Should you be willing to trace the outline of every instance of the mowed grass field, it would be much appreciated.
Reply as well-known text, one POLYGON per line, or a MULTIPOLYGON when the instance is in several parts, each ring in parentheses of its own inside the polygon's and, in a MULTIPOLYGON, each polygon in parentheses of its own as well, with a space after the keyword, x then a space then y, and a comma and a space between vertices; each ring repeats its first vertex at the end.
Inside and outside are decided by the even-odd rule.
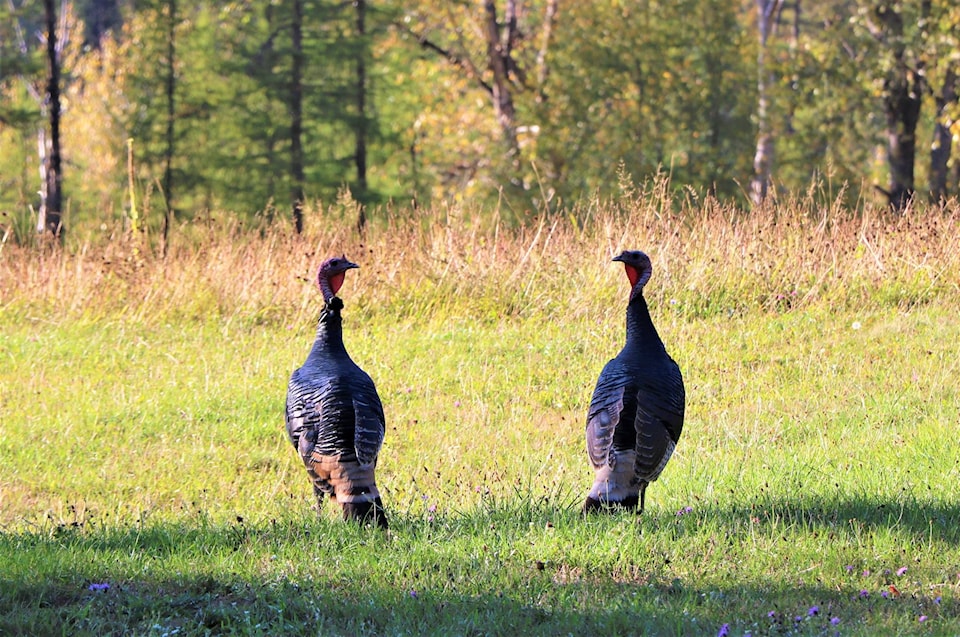
POLYGON ((513 229, 501 228, 491 215, 456 209, 392 216, 360 236, 334 211, 315 211, 307 237, 293 237, 285 228, 183 226, 164 260, 132 237, 73 237, 64 251, 2 245, 0 265, 0 634, 273 635, 960 635, 960 258, 960 209, 918 210, 901 217, 851 213, 798 201, 748 214, 717 205, 670 202, 662 192, 646 192, 513 229), (392 521, 389 533, 341 522, 332 506, 317 513, 306 475, 282 428, 286 382, 308 353, 321 300, 312 279, 321 259, 341 252, 360 264, 343 286, 346 348, 378 384, 388 423, 377 476, 392 521), (647 250, 655 267, 646 295, 661 336, 684 372, 688 401, 684 434, 661 480, 649 487, 645 514, 580 517, 579 507, 592 481, 582 438, 586 410, 599 370, 622 346, 628 283, 612 256, 626 248, 647 250))

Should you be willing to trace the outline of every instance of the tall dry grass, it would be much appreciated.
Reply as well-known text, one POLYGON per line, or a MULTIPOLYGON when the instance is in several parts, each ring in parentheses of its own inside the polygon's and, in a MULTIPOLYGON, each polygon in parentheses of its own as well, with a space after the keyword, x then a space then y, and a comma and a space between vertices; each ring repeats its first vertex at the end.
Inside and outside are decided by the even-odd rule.
POLYGON ((363 266, 345 293, 360 313, 389 312, 402 319, 444 319, 463 314, 481 318, 590 313, 612 308, 618 312, 623 283, 608 261, 622 249, 645 249, 653 259, 656 274, 647 294, 698 316, 756 308, 775 312, 819 302, 841 306, 876 304, 906 306, 938 300, 960 301, 960 257, 956 248, 960 227, 960 205, 913 208, 901 215, 870 209, 855 214, 837 205, 821 207, 808 194, 749 212, 712 200, 678 199, 660 182, 642 190, 630 191, 617 201, 594 201, 570 213, 538 217, 517 228, 498 223, 498 213, 459 207, 387 213, 361 236, 347 216, 318 209, 309 210, 309 230, 299 237, 285 224, 250 226, 229 218, 217 223, 190 223, 177 228, 164 258, 148 239, 116 233, 110 238, 91 237, 68 248, 0 246, 0 313, 49 319, 118 317, 138 321, 225 317, 261 321, 308 320, 316 311, 315 267, 327 255, 345 253, 363 266))

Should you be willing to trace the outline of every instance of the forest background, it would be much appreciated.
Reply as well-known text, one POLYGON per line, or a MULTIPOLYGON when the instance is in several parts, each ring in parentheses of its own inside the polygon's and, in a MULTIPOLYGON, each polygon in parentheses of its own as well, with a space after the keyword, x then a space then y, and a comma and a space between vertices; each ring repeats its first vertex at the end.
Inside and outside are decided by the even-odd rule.
POLYGON ((830 203, 891 205, 901 211, 915 196, 938 203, 958 193, 960 168, 952 148, 960 131, 956 77, 960 62, 960 6, 949 0, 743 1, 697 0, 621 2, 386 0, 382 2, 306 0, 216 2, 172 0, 8 0, 0 6, 0 202, 4 237, 26 241, 36 230, 97 229, 138 222, 137 192, 165 240, 170 224, 226 210, 242 218, 283 216, 302 229, 304 201, 349 201, 361 224, 384 209, 454 202, 495 203, 517 222, 532 214, 574 209, 580 201, 617 195, 624 177, 641 182, 663 174, 681 199, 711 196, 749 206, 777 193, 813 190, 830 203))

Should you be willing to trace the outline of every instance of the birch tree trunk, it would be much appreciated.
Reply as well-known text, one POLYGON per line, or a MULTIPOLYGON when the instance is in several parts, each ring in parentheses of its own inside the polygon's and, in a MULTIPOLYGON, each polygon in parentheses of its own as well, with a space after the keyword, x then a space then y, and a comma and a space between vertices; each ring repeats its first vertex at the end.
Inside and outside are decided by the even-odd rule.
POLYGON ((296 232, 300 234, 303 230, 303 213, 305 174, 302 141, 303 85, 303 74, 304 56, 302 36, 303 18, 303 0, 293 0, 293 12, 291 28, 292 50, 291 80, 290 84, 291 146, 291 170, 293 182, 291 195, 293 208, 292 212, 296 232))
POLYGON ((506 4, 503 27, 498 22, 496 6, 494 0, 485 0, 485 35, 487 46, 487 63, 493 75, 491 90, 495 114, 508 148, 508 152, 514 163, 519 162, 519 150, 516 131, 516 112, 511 89, 511 73, 518 71, 512 57, 512 49, 517 37, 516 0, 508 0, 506 4))
POLYGON ((173 172, 172 167, 175 150, 175 131, 176 65, 176 43, 177 7, 176 0, 168 0, 168 37, 166 90, 167 108, 166 137, 166 146, 164 162, 163 193, 166 205, 162 228, 162 251, 165 256, 170 227, 174 218, 173 199, 173 172))
POLYGON ((419 33, 404 26, 418 41, 422 47, 440 55, 461 71, 490 97, 495 119, 501 131, 511 174, 508 179, 515 185, 523 187, 523 180, 520 171, 521 158, 515 97, 525 92, 532 93, 534 102, 542 103, 546 99, 545 84, 549 75, 548 55, 559 10, 559 0, 546 0, 538 50, 531 56, 517 55, 518 47, 533 40, 534 36, 522 30, 517 0, 505 0, 502 21, 499 17, 496 0, 484 0, 478 4, 483 8, 469 29, 458 23, 447 23, 447 29, 456 35, 452 39, 460 44, 449 48, 432 41, 425 33, 419 33), (527 71, 516 60, 532 57, 530 73, 533 80, 528 82, 527 71), (477 41, 462 36, 468 31, 479 35, 477 41), (464 46, 464 39, 470 39, 481 47, 464 46))
POLYGON ((957 76, 955 70, 952 66, 946 72, 943 85, 940 92, 935 99, 937 111, 931 148, 930 193, 931 201, 935 203, 943 203, 949 195, 948 176, 948 164, 951 156, 952 146, 952 137, 951 128, 955 123, 949 116, 950 108, 958 102, 957 84, 957 76))
POLYGON ((38 136, 38 150, 40 154, 41 198, 39 210, 37 232, 42 233, 48 232, 62 241, 64 230, 62 222, 62 171, 60 125, 61 111, 60 88, 60 45, 57 34, 57 15, 53 0, 44 0, 46 31, 46 54, 49 74, 46 95, 46 108, 49 121, 50 135, 49 140, 43 130, 38 136))
POLYGON ((759 44, 757 56, 757 86, 758 92, 757 115, 758 130, 756 148, 753 165, 754 171, 750 186, 750 197, 753 205, 759 205, 766 199, 771 178, 775 149, 775 143, 769 120, 770 99, 769 90, 775 80, 767 67, 767 45, 777 16, 783 4, 783 0, 757 0, 757 15, 759 38, 759 44))
POLYGON ((357 37, 360 42, 360 52, 357 56, 356 65, 356 92, 357 124, 355 128, 355 164, 357 172, 357 197, 360 201, 357 222, 357 228, 361 233, 365 229, 366 219, 364 203, 367 197, 367 148, 368 126, 366 108, 367 77, 366 66, 366 0, 355 0, 357 37))

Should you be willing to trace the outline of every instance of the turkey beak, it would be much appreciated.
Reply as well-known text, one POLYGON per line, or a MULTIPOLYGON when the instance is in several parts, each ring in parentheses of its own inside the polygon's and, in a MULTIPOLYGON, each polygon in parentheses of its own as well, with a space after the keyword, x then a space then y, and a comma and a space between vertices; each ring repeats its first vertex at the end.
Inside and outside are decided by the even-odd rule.
POLYGON ((624 262, 623 254, 620 254, 612 259, 612 262, 624 262))
POLYGON ((351 269, 359 269, 359 265, 349 261, 348 260, 344 266, 344 271, 351 269))

